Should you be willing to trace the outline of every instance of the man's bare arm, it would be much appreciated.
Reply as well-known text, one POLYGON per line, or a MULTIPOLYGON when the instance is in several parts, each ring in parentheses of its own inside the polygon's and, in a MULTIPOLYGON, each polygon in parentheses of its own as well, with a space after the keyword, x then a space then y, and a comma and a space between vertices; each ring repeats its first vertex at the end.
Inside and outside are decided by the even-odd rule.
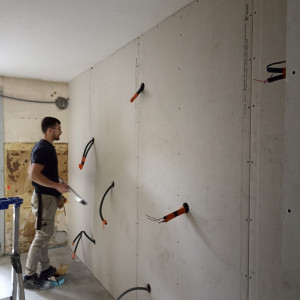
POLYGON ((47 187, 56 189, 57 190, 61 193, 65 193, 69 191, 69 189, 68 185, 61 183, 57 183, 49 179, 41 173, 44 168, 44 165, 39 164, 35 163, 33 163, 29 166, 28 171, 29 179, 35 182, 40 185, 47 187))

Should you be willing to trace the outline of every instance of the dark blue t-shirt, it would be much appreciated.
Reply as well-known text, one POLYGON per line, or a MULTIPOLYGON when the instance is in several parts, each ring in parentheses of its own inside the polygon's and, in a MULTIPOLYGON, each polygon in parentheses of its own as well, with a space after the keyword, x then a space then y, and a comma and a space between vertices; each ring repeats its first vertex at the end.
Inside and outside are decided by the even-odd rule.
MULTIPOLYGON (((54 146, 49 142, 43 139, 42 139, 37 143, 36 143, 32 151, 31 156, 31 163, 35 163, 40 164, 44 166, 44 168, 41 173, 46 177, 52 181, 59 182, 58 177, 58 163, 56 151, 54 146)), ((39 194, 44 194, 58 196, 61 194, 56 189, 45 187, 34 182, 31 182, 35 189, 35 192, 39 194)))

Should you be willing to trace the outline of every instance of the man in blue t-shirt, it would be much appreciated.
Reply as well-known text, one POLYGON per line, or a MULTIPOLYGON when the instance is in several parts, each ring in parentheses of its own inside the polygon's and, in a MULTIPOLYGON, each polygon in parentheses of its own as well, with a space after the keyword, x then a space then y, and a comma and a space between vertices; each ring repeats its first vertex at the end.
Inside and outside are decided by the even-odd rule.
POLYGON ((43 134, 43 139, 36 143, 31 154, 31 163, 28 170, 28 174, 34 188, 31 202, 32 210, 37 218, 36 227, 36 233, 33 241, 30 247, 26 264, 26 274, 24 277, 24 287, 31 289, 44 289, 52 287, 51 283, 45 280, 56 272, 56 268, 50 265, 48 254, 48 244, 54 230, 54 224, 55 216, 58 205, 58 200, 64 193, 69 191, 68 185, 59 182, 58 171, 58 163, 56 151, 53 142, 59 139, 62 133, 59 119, 51 117, 45 117, 41 123, 41 127, 43 134), (38 276, 36 272, 39 263, 41 272, 38 276))

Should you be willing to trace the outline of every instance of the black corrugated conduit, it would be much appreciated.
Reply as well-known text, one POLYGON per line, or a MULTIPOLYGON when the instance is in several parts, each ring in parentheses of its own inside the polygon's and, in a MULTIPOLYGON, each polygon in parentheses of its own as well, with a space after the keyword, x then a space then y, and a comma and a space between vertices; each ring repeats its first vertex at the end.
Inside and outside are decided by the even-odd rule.
POLYGON ((138 90, 131 99, 130 102, 132 103, 138 96, 141 92, 143 92, 145 85, 144 83, 141 83, 140 88, 138 90))
POLYGON ((77 239, 78 239, 77 243, 75 247, 75 249, 73 253, 73 258, 72 256, 73 260, 75 257, 76 251, 79 243, 82 237, 82 234, 84 234, 91 242, 95 244, 96 242, 96 241, 88 236, 85 231, 81 231, 76 237, 73 241, 72 244, 73 246, 77 239))
POLYGON ((126 294, 132 291, 139 290, 144 290, 148 292, 149 293, 151 293, 151 287, 148 283, 147 287, 137 287, 131 288, 122 293, 117 299, 118 300, 119 300, 126 294))
POLYGON ((273 67, 276 65, 282 64, 286 63, 285 59, 284 61, 275 62, 268 65, 267 66, 266 68, 268 73, 272 73, 270 77, 265 80, 253 79, 253 80, 261 82, 265 84, 266 83, 271 83, 276 81, 281 80, 286 78, 286 67, 273 67), (280 75, 273 76, 274 73, 280 75))
POLYGON ((94 136, 87 144, 85 148, 82 156, 81 163, 79 164, 79 168, 82 170, 83 167, 88 153, 90 149, 94 143, 94 136))
POLYGON ((103 217, 102 212, 102 208, 104 200, 106 196, 110 189, 112 189, 114 186, 114 181, 113 181, 109 188, 106 191, 103 196, 99 209, 100 218, 101 218, 103 225, 103 229, 106 224, 107 226, 107 222, 103 217))
POLYGON ((176 217, 177 217, 181 215, 189 212, 189 205, 187 203, 183 203, 183 206, 179 209, 178 210, 171 213, 161 218, 155 218, 148 215, 146 215, 149 220, 154 221, 160 223, 166 223, 176 217))

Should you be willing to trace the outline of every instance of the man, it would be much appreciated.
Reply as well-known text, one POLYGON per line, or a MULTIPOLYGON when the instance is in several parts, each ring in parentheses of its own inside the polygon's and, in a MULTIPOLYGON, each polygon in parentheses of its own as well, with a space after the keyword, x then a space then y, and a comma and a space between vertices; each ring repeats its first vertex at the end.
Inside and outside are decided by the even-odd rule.
POLYGON ((68 185, 59 182, 58 171, 58 163, 56 151, 53 142, 59 139, 62 133, 59 119, 51 117, 45 117, 41 123, 41 127, 43 134, 43 138, 34 147, 31 154, 31 163, 28 170, 28 174, 34 188, 31 202, 32 210, 37 218, 36 227, 36 234, 29 250, 26 266, 26 274, 24 277, 24 287, 31 289, 46 289, 51 287, 51 283, 45 280, 54 274, 56 270, 49 262, 48 253, 48 244, 54 230, 54 224, 55 216, 58 205, 58 201, 64 193, 69 191, 68 185), (38 264, 40 264, 41 272, 39 276, 36 274, 38 264))

